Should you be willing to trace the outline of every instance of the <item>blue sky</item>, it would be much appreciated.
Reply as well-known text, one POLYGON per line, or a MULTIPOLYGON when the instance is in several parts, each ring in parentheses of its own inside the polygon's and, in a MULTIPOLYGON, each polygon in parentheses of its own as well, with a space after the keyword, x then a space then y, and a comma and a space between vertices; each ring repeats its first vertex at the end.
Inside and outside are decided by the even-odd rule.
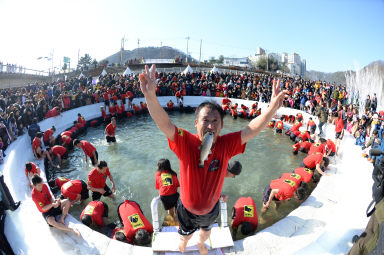
POLYGON ((208 59, 212 56, 243 57, 254 54, 259 46, 270 52, 296 52, 307 61, 307 69, 328 72, 359 68, 379 59, 384 60, 384 0, 363 0, 285 1, 281 0, 265 1, 231 1, 227 0, 197 1, 173 1, 169 0, 145 1, 135 0, 129 1, 69 0, 65 1, 47 0, 0 0, 0 25, 1 29, 0 52, 0 61, 22 64, 28 67, 47 68, 53 64, 35 59, 40 56, 48 56, 53 49, 54 55, 54 65, 59 67, 64 55, 72 59, 72 67, 76 64, 79 49, 81 56, 87 53, 98 60, 119 51, 121 38, 126 37, 125 49, 133 49, 137 47, 137 39, 140 38, 140 47, 166 45, 186 51, 186 37, 190 35, 189 50, 192 56, 199 59, 200 40, 202 40, 202 59, 208 59))

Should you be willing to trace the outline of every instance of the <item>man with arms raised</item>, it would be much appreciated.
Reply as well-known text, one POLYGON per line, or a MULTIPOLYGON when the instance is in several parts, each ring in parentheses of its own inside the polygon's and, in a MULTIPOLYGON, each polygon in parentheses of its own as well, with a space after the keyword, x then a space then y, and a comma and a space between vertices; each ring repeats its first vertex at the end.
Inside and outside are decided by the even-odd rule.
POLYGON ((219 200, 224 180, 226 175, 228 162, 231 157, 244 152, 246 142, 262 131, 281 105, 285 94, 279 90, 279 81, 273 83, 273 93, 269 108, 260 116, 252 121, 241 131, 220 136, 220 132, 223 126, 223 118, 224 114, 221 107, 215 103, 207 102, 202 103, 196 110, 195 126, 198 133, 194 135, 185 130, 177 128, 169 119, 168 115, 163 109, 156 97, 155 86, 155 66, 150 70, 146 65, 145 72, 139 75, 141 89, 145 97, 151 116, 159 128, 168 138, 170 148, 179 157, 181 192, 177 207, 177 213, 180 224, 179 232, 180 238, 179 248, 181 252, 185 251, 188 241, 196 230, 200 229, 198 248, 201 255, 209 252, 203 243, 210 237, 210 230, 219 213, 219 200), (199 147, 202 143, 203 138, 209 132, 213 137, 213 143, 211 151, 199 169, 200 151, 199 147))

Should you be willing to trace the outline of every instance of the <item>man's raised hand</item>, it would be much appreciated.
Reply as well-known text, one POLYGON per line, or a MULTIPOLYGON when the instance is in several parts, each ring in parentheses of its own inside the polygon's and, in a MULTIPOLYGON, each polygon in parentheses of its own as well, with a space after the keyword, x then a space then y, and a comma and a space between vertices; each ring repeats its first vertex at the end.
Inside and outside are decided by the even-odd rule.
POLYGON ((282 106, 286 91, 281 91, 280 88, 280 79, 277 80, 277 82, 275 78, 273 81, 272 89, 271 106, 271 107, 275 109, 276 110, 280 108, 282 106))
POLYGON ((151 94, 155 95, 155 86, 156 88, 155 81, 155 77, 156 69, 155 65, 152 65, 151 70, 149 69, 148 65, 145 65, 145 71, 139 75, 140 85, 142 91, 145 97, 146 96, 149 94, 151 94))

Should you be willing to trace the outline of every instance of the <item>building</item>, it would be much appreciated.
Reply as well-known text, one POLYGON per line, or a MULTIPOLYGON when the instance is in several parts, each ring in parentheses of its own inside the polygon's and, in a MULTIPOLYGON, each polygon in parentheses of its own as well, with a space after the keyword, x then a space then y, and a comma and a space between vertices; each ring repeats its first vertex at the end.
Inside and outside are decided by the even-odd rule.
POLYGON ((241 67, 250 68, 251 66, 247 57, 243 57, 245 58, 224 58, 223 65, 228 66, 236 66, 241 67))

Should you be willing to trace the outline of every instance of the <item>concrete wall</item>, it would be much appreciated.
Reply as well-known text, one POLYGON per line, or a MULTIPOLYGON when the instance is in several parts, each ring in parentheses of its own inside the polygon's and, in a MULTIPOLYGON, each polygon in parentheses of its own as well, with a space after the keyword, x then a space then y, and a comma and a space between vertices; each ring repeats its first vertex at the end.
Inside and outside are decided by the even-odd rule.
POLYGON ((0 73, 0 89, 4 88, 19 87, 24 87, 28 85, 29 83, 42 82, 49 82, 53 79, 52 78, 47 76, 43 76, 24 74, 20 74, 0 73))

